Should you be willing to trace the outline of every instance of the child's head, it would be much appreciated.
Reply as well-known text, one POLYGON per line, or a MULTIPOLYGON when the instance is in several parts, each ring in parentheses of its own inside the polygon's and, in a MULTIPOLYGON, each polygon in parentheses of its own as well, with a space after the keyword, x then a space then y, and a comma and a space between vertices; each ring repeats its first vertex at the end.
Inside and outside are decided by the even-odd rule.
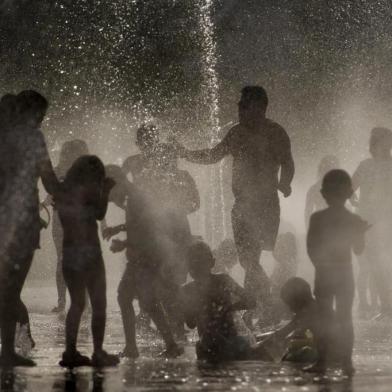
POLYGON ((105 177, 105 168, 101 160, 97 156, 91 155, 85 155, 80 157, 73 163, 71 167, 67 172, 64 181, 67 187, 70 187, 88 185, 93 183, 96 184, 102 184, 105 177))
POLYGON ((293 313, 297 313, 301 311, 313 301, 313 298, 310 285, 303 279, 298 277, 295 277, 288 279, 281 289, 280 294, 282 300, 289 308, 293 313))
POLYGON ((389 156, 392 148, 392 131, 386 128, 378 127, 372 129, 369 144, 369 150, 372 157, 376 158, 380 157, 389 156))
POLYGON ((322 186, 321 193, 328 205, 342 205, 352 196, 353 192, 352 184, 351 179, 349 175, 345 170, 336 169, 328 172, 324 177, 322 182, 322 186))
POLYGON ((273 251, 273 255, 275 259, 280 263, 290 262, 296 259, 297 255, 297 245, 295 235, 291 232, 287 232, 278 235, 275 247, 273 251))
POLYGON ((214 252, 215 257, 219 262, 219 264, 221 259, 223 265, 228 269, 226 270, 230 270, 237 264, 238 260, 238 257, 236 248, 235 244, 233 240, 229 238, 227 238, 221 242, 217 248, 214 252))
POLYGON ((318 178, 321 179, 323 178, 325 174, 331 170, 336 169, 339 167, 339 160, 336 156, 332 155, 325 155, 321 160, 318 167, 318 178))
POLYGON ((69 166, 79 157, 83 155, 87 155, 89 151, 88 152, 88 147, 85 141, 79 139, 75 139, 70 141, 64 142, 61 148, 59 159, 59 165, 65 167, 69 166))
POLYGON ((188 250, 188 260, 189 272, 191 276, 194 280, 203 280, 203 278, 209 275, 211 271, 214 266, 215 262, 212 252, 209 246, 205 242, 201 241, 197 241, 191 245, 188 250))

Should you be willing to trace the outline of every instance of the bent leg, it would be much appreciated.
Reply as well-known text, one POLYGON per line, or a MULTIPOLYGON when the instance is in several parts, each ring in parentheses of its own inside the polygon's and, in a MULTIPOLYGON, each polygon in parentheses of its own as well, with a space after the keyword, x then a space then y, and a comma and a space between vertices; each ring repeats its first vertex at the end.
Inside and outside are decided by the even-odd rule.
POLYGON ((141 279, 141 283, 138 287, 137 291, 139 299, 140 307, 148 313, 161 335, 165 343, 168 350, 172 350, 173 348, 177 348, 177 344, 175 343, 171 329, 158 294, 162 289, 161 287, 162 283, 159 277, 149 274, 145 274, 144 279, 141 279), (151 282, 150 286, 146 288, 143 282, 151 282))
POLYGON ((260 264, 260 258, 262 249, 262 245, 258 235, 257 226, 258 222, 250 221, 243 210, 245 207, 235 204, 232 211, 232 220, 234 239, 236 245, 239 261, 245 272, 245 276, 244 285, 245 289, 264 297, 268 296, 270 289, 270 285, 269 278, 260 264))

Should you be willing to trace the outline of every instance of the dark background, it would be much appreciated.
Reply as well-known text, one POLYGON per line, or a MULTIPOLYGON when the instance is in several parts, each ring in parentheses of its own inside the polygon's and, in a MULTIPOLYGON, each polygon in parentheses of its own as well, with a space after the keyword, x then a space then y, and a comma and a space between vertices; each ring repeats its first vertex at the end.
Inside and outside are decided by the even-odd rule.
MULTIPOLYGON (((115 153, 123 154, 124 144, 130 142, 129 134, 133 135, 135 118, 127 113, 146 109, 154 116, 164 119, 171 132, 181 134, 195 144, 205 144, 209 138, 208 132, 196 132, 206 121, 207 112, 202 99, 202 35, 199 22, 200 4, 207 0, 149 0, 118 0, 114 1, 82 0, 2 0, 0 22, 1 54, 0 85, 2 93, 27 88, 36 88, 48 96, 53 106, 46 126, 49 143, 66 139, 69 134, 99 140, 115 153)), ((392 88, 390 67, 391 63, 392 6, 389 0, 305 0, 214 0, 212 16, 217 44, 220 118, 222 124, 235 119, 236 105, 240 88, 246 83, 260 83, 268 89, 271 100, 271 116, 284 125, 290 133, 300 164, 325 152, 355 153, 356 148, 363 149, 363 143, 356 145, 357 137, 367 136, 367 125, 388 125, 392 88), (366 111, 372 118, 359 119, 366 111)))

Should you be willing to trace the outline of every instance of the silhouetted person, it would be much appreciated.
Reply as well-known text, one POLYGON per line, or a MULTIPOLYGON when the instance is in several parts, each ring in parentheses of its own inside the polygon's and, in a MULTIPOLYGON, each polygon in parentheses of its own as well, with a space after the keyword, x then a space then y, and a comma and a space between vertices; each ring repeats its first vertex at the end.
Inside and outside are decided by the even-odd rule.
POLYGON ((105 234, 106 240, 122 231, 126 231, 127 237, 126 241, 113 240, 111 248, 112 252, 120 252, 126 250, 128 262, 118 289, 118 300, 121 311, 126 344, 122 354, 127 357, 136 358, 139 354, 136 341, 136 333, 135 329, 136 323, 133 300, 138 298, 140 309, 150 316, 161 335, 166 345, 166 350, 162 355, 170 357, 176 357, 184 351, 178 346, 174 340, 171 329, 162 305, 162 293, 165 282, 162 277, 162 259, 166 251, 164 244, 167 240, 161 220, 153 214, 153 210, 148 202, 148 198, 133 185, 118 166, 110 165, 106 169, 116 181, 116 185, 110 194, 110 200, 120 208, 124 209, 126 214, 126 223, 113 228, 108 228, 105 234))
POLYGON ((199 340, 196 345, 197 358, 215 361, 222 361, 248 359, 251 351, 250 343, 243 337, 239 335, 234 321, 233 312, 253 308, 256 304, 253 298, 227 274, 216 274, 210 273, 215 263, 212 252, 206 243, 198 241, 189 248, 189 270, 193 281, 185 285, 182 289, 183 310, 188 328, 197 328, 199 340))
POLYGON ((267 338, 263 339, 259 345, 259 348, 270 354, 271 359, 298 362, 308 362, 312 363, 317 359, 316 342, 319 335, 320 325, 319 315, 316 302, 312 294, 310 285, 302 278, 292 277, 285 282, 281 288, 279 295, 282 301, 293 314, 290 322, 281 328, 271 334, 268 334, 267 338))
POLYGON ((63 229, 63 258, 62 263, 64 279, 70 295, 71 303, 66 319, 66 348, 60 364, 66 367, 84 366, 92 364, 96 366, 112 366, 118 363, 118 356, 111 355, 103 350, 103 344, 106 320, 106 273, 99 240, 97 220, 102 220, 107 210, 109 192, 114 185, 114 181, 106 176, 103 164, 96 156, 86 155, 77 159, 66 173, 62 186, 63 190, 55 201, 63 229), (92 308, 92 329, 94 352, 91 360, 77 351, 77 338, 80 321, 85 305, 85 294, 87 290, 92 308))
POLYGON ((123 162, 122 169, 126 174, 131 173, 133 184, 138 185, 140 175, 142 175, 145 170, 149 170, 157 165, 161 154, 161 145, 159 137, 159 132, 156 126, 144 124, 137 129, 136 138, 136 143, 141 153, 129 157, 123 162))
POLYGON ((138 184, 144 195, 148 198, 154 214, 162 222, 165 233, 164 240, 164 247, 167 251, 162 254, 162 276, 166 283, 163 293, 163 304, 170 320, 174 332, 178 338, 184 338, 184 322, 178 311, 178 292, 182 284, 186 282, 188 272, 187 261, 187 249, 192 240, 191 231, 188 216, 199 208, 200 204, 199 194, 194 180, 187 170, 179 170, 176 153, 170 144, 163 144, 161 149, 163 153, 155 167, 146 170, 140 175, 138 184))
POLYGON ((381 316, 392 317, 392 310, 390 286, 390 262, 392 251, 392 201, 391 197, 392 191, 392 159, 391 155, 392 141, 392 132, 385 128, 374 128, 371 132, 369 147, 371 157, 361 162, 352 178, 354 191, 359 190, 358 213, 366 219, 372 226, 367 236, 367 243, 363 261, 361 259, 360 284, 365 286, 360 293, 360 305, 365 309, 369 307, 366 296, 366 288, 370 285, 366 280, 367 271, 371 270, 374 281, 374 285, 381 304, 381 316))
POLYGON ((242 89, 241 98, 238 105, 239 124, 232 127, 222 141, 212 148, 198 151, 189 151, 177 146, 181 155, 191 162, 203 164, 215 164, 228 155, 233 156, 232 188, 235 200, 232 212, 232 222, 234 237, 240 262, 245 270, 245 288, 250 290, 267 302, 270 296, 270 285, 268 277, 259 263, 262 250, 273 250, 278 232, 280 217, 278 190, 287 198, 291 193, 291 184, 294 174, 294 164, 291 152, 290 140, 285 130, 278 124, 265 117, 268 104, 268 98, 265 90, 259 86, 247 86, 242 89))
MULTIPOLYGON (((58 214, 55 208, 53 208, 52 229, 52 235, 55 247, 57 257, 56 272, 56 284, 58 296, 57 306, 51 312, 61 312, 65 310, 66 300, 66 287, 63 276, 62 267, 62 257, 63 235, 61 224, 58 214)), ((76 139, 64 143, 61 148, 58 165, 54 169, 56 174, 59 179, 63 179, 67 171, 75 160, 81 156, 88 154, 88 148, 86 142, 76 139)), ((46 204, 51 203, 50 199, 46 204)))
POLYGON ((352 318, 352 308, 354 296, 354 282, 352 262, 352 251, 357 255, 363 252, 364 246, 364 233, 369 228, 368 224, 357 215, 352 213, 345 208, 346 201, 352 196, 353 192, 350 176, 344 170, 332 170, 326 174, 323 179, 321 192, 328 206, 326 209, 316 212, 311 216, 307 239, 307 248, 309 256, 315 268, 315 294, 321 321, 324 329, 318 343, 319 358, 317 363, 307 370, 325 372, 328 352, 331 347, 331 337, 332 323, 334 318, 333 308, 335 300, 336 313, 335 317, 340 335, 339 343, 340 351, 340 359, 343 370, 349 374, 353 374, 352 355, 354 336, 352 318))
POLYGON ((333 155, 327 155, 322 158, 318 167, 317 182, 310 187, 306 195, 305 212, 305 224, 307 228, 308 226, 311 214, 314 212, 325 208, 326 204, 320 192, 322 180, 324 176, 328 171, 339 168, 340 165, 337 157, 333 155))
POLYGON ((39 128, 45 115, 48 105, 46 99, 35 91, 24 91, 17 95, 17 116, 11 120, 12 125, 1 135, 0 154, 0 166, 2 170, 2 191, 0 195, 0 301, 1 323, 1 338, 2 342, 1 363, 10 366, 33 366, 34 362, 16 354, 14 349, 16 321, 22 305, 20 295, 33 258, 34 252, 39 246, 41 223, 39 214, 38 181, 40 177, 47 192, 53 194, 58 188, 58 182, 53 170, 44 138, 39 128))

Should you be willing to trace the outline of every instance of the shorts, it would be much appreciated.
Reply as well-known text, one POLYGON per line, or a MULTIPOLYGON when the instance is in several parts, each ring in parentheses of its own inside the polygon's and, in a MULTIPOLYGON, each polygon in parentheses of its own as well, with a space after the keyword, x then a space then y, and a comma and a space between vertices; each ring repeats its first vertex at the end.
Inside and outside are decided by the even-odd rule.
POLYGON ((245 246, 261 246, 261 249, 270 251, 274 249, 279 229, 280 219, 280 202, 277 194, 267 198, 256 201, 236 200, 232 210, 232 223, 234 236, 236 243, 243 242, 245 246))

